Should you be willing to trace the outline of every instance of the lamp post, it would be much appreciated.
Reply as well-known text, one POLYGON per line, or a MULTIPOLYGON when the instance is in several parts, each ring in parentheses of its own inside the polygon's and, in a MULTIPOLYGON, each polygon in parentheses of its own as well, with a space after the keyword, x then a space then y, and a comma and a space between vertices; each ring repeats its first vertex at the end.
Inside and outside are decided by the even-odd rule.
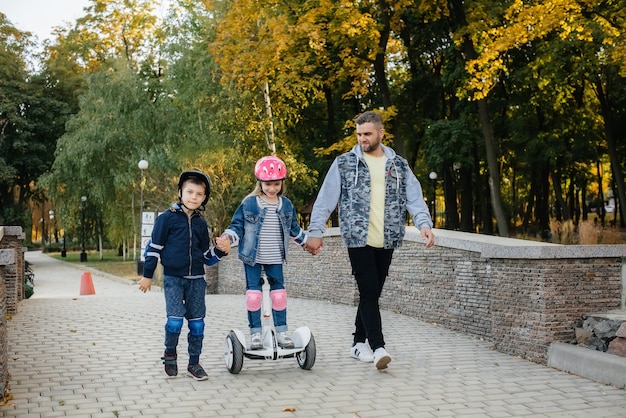
MULTIPOLYGON (((39 222, 41 226, 41 240, 42 248, 45 247, 45 222, 43 217, 41 218, 40 218, 39 222)), ((43 209, 42 211, 42 216, 43 214, 43 209)))
POLYGON ((48 244, 50 245, 52 244, 53 228, 54 212, 53 210, 49 210, 49 217, 50 221, 49 226, 49 239, 48 244))
POLYGON ((66 230, 67 229, 63 228, 63 238, 62 236, 63 241, 63 245, 61 253, 61 257, 65 258, 67 256, 66 245, 66 230))
POLYGON ((143 239, 143 220, 144 198, 145 169, 146 171, 149 165, 148 161, 142 158, 138 163, 138 167, 141 171, 140 196, 140 208, 139 212, 140 220, 139 224, 140 228, 140 255, 137 259, 137 275, 143 275, 143 265, 144 263, 142 247, 143 239))
POLYGON ((85 202, 87 201, 87 197, 82 195, 81 200, 82 224, 82 241, 80 257, 80 261, 83 262, 87 262, 87 255, 85 249, 85 202))
POLYGON ((430 172, 429 177, 431 179, 433 186, 433 191, 432 210, 433 226, 436 227, 436 188, 437 172, 434 171, 430 172))

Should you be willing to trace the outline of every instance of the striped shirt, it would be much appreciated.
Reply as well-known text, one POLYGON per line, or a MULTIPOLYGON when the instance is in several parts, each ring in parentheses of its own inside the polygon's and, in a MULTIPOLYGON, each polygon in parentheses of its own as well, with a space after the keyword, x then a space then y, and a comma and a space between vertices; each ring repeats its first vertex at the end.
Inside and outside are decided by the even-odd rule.
POLYGON ((265 215, 259 236, 258 247, 255 263, 259 264, 282 264, 283 258, 283 240, 280 222, 277 213, 279 203, 269 203, 257 196, 257 201, 261 208, 265 210, 265 215))

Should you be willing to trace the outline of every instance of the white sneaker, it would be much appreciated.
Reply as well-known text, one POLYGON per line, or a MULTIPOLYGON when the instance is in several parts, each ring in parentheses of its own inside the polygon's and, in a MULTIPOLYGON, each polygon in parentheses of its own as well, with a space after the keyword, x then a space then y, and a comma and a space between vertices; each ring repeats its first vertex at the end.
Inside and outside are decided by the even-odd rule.
POLYGON ((359 360, 363 362, 374 362, 374 355, 371 350, 368 344, 363 342, 359 342, 352 346, 350 350, 350 355, 354 358, 359 360))
POLYGON ((251 339, 250 350, 258 350, 263 348, 263 344, 261 338, 261 334, 259 333, 255 333, 251 335, 251 339))
POLYGON ((288 337, 286 332, 279 332, 276 337, 278 345, 282 348, 293 348, 294 346, 293 340, 289 337, 288 337))
POLYGON ((374 352, 374 362, 377 369, 380 370, 387 368, 387 366, 391 360, 391 356, 386 352, 385 348, 381 347, 378 347, 374 352))

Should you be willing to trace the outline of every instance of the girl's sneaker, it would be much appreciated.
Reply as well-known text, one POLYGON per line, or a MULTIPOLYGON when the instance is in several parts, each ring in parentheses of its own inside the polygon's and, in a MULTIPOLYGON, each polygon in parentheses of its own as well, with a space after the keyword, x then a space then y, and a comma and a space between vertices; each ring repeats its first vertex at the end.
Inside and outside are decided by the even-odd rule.
POLYGON ((363 342, 359 342, 351 347, 350 352, 350 356, 363 362, 374 362, 374 355, 371 350, 368 344, 363 342))
POLYGON ((263 348, 263 345, 260 333, 255 333, 251 335, 251 339, 250 350, 259 350, 263 348))
POLYGON ((169 354, 164 351, 164 355, 161 359, 163 360, 164 368, 165 372, 168 376, 173 377, 177 376, 178 372, 177 361, 177 354, 169 354))
POLYGON ((288 336, 286 332, 280 332, 278 333, 277 334, 277 342, 280 347, 285 349, 289 349, 294 347, 294 344, 292 339, 288 336))
POLYGON ((205 371, 199 363, 195 363, 197 364, 189 365, 188 368, 188 374, 196 380, 201 381, 207 380, 208 376, 205 371))

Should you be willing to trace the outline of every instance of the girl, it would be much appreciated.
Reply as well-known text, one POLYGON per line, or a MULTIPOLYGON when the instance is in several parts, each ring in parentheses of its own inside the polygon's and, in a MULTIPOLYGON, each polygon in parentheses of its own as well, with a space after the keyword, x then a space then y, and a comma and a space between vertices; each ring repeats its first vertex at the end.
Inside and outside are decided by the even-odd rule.
POLYGON ((307 236, 298 223, 296 211, 291 201, 283 196, 285 189, 284 180, 288 174, 284 161, 274 156, 266 156, 257 161, 255 168, 256 187, 241 203, 232 218, 231 223, 222 236, 228 236, 232 245, 238 245, 238 255, 244 266, 246 281, 246 305, 251 338, 250 350, 257 350, 263 347, 261 336, 262 327, 261 318, 262 288, 261 273, 264 270, 269 282, 274 324, 277 334, 277 343, 283 348, 293 348, 293 341, 287 334, 288 329, 286 312, 287 296, 284 285, 283 264, 287 256, 287 250, 290 239, 302 247, 306 242, 307 236))

